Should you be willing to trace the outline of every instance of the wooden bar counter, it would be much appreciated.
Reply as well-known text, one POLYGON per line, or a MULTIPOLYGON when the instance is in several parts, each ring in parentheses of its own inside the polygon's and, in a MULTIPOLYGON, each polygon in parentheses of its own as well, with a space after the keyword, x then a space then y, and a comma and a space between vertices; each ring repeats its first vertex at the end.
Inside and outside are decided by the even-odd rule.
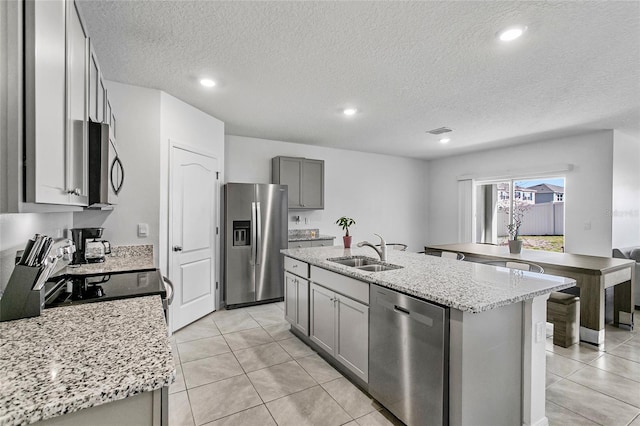
POLYGON ((462 243, 442 245, 426 245, 424 250, 431 249, 464 253, 466 260, 482 262, 496 260, 523 261, 535 263, 543 267, 546 274, 568 277, 575 279, 580 290, 580 340, 604 349, 605 335, 605 289, 614 286, 614 326, 624 325, 633 329, 634 320, 633 315, 634 311, 632 283, 635 263, 631 260, 523 249, 520 254, 510 254, 507 246, 498 246, 486 244, 462 243))

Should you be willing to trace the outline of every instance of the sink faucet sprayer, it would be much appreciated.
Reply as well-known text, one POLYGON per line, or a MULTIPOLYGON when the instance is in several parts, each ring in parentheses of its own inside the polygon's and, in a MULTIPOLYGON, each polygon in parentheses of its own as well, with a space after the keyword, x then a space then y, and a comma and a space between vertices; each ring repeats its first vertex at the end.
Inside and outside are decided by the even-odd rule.
POLYGON ((386 243, 384 239, 381 235, 377 234, 373 234, 380 238, 380 249, 379 249, 375 246, 367 241, 364 241, 357 243, 358 248, 359 247, 368 246, 374 249, 379 256, 381 261, 386 261, 386 243))

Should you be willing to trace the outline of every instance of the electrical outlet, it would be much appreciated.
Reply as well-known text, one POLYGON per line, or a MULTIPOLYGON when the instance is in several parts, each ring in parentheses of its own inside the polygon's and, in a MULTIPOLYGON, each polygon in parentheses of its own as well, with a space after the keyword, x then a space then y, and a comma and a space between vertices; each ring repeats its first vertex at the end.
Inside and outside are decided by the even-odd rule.
POLYGON ((585 221, 584 224, 584 230, 591 230, 592 226, 591 221, 585 221))
POLYGON ((147 237, 149 231, 148 224, 144 223, 139 223, 138 225, 138 229, 137 231, 138 237, 147 237))
POLYGON ((305 217, 304 220, 305 224, 309 224, 310 223, 310 219, 307 217, 305 217))
POLYGON ((546 323, 544 322, 539 322, 537 323, 536 324, 536 332, 535 339, 536 343, 543 342, 546 336, 546 323))

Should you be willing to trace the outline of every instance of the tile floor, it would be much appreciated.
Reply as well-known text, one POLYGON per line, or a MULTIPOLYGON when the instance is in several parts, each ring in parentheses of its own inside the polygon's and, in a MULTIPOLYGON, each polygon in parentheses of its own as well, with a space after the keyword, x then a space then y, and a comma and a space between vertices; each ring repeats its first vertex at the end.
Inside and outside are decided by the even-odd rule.
MULTIPOLYGON (((398 421, 289 332, 289 325, 284 319, 283 307, 281 303, 270 304, 213 313, 175 333, 171 339, 177 370, 177 379, 170 389, 169 403, 170 425, 367 425, 398 425, 398 421)), ((551 425, 625 425, 640 426, 640 334, 607 326, 606 351, 602 352, 578 345, 565 349, 553 345, 551 339, 547 339, 547 415, 551 425)))

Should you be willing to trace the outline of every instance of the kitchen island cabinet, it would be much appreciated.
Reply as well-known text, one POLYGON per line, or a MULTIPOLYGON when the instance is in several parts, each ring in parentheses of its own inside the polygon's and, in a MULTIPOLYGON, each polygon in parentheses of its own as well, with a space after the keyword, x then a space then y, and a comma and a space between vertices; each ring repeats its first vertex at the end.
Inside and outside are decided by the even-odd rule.
POLYGON ((366 383, 368 380, 368 353, 369 307, 364 304, 316 284, 311 284, 310 303, 311 318, 310 333, 310 339, 321 347, 366 383))
POLYGON ((285 297, 285 319, 306 336, 309 334, 309 268, 308 264, 294 260, 290 258, 285 258, 284 266, 285 270, 285 281, 284 285, 285 297))
MULTIPOLYGON (((365 287, 354 286, 352 281, 368 288, 371 283, 442 306, 449 309, 447 379, 445 392, 447 404, 446 422, 453 425, 484 424, 545 424, 545 345, 546 303, 549 293, 576 285, 575 281, 567 278, 521 271, 398 251, 389 251, 387 262, 402 268, 378 272, 368 272, 328 260, 355 256, 364 257, 374 254, 369 248, 346 249, 337 246, 331 247, 282 250, 285 257, 311 264, 311 288, 322 287, 326 298, 351 297, 365 287), (321 279, 313 273, 320 270, 321 279), (323 285, 331 284, 328 290, 323 285)), ((330 349, 330 333, 321 338, 326 348, 292 329, 293 333, 316 349, 334 365, 339 367, 341 363, 330 349)), ((367 391, 367 383, 360 379, 354 381, 367 391)), ((356 377, 350 369, 341 369, 351 378, 356 377)), ((376 333, 376 329, 368 329, 369 336, 376 333)))
POLYGON ((160 425, 162 418, 167 419, 168 386, 175 380, 175 366, 167 335, 167 330, 161 298, 154 296, 135 298, 48 309, 38 317, 0 323, 0 425, 29 424, 42 421, 42 424, 135 424, 160 425))

